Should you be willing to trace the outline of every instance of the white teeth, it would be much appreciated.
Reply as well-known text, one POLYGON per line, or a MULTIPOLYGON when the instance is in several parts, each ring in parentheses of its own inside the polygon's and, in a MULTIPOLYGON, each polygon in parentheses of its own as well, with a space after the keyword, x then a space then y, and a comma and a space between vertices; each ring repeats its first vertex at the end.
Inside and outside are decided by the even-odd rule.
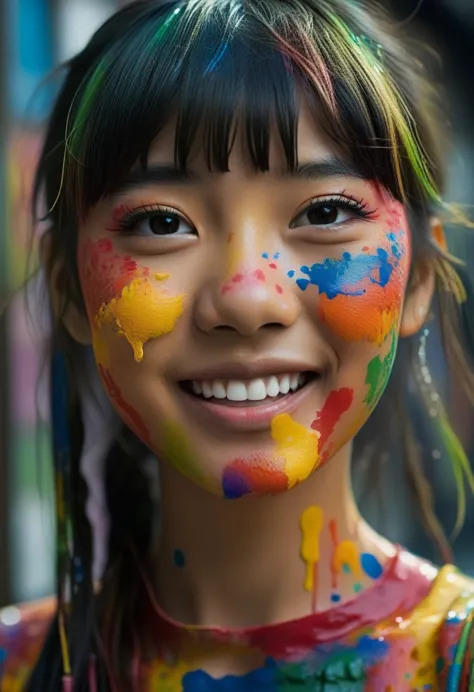
POLYGON ((214 398, 221 399, 227 398, 226 397, 226 389, 224 385, 221 381, 216 381, 212 383, 212 391, 214 398))
POLYGON ((266 387, 268 397, 276 397, 280 392, 279 383, 277 377, 273 376, 266 379, 266 387))
POLYGON ((302 372, 298 374, 287 374, 281 375, 242 381, 236 380, 224 381, 220 380, 206 381, 192 381, 191 386, 192 392, 198 396, 202 395, 206 399, 214 398, 219 400, 226 399, 236 402, 251 401, 262 401, 267 398, 276 398, 279 394, 286 395, 291 391, 294 392, 305 384, 306 378, 302 372))
POLYGON ((248 400, 247 392, 247 388, 244 382, 238 381, 230 381, 227 386, 227 398, 231 401, 240 402, 248 400))
POLYGON ((197 381, 192 381, 192 385, 193 393, 197 395, 201 395, 202 393, 202 389, 201 384, 197 381))
POLYGON ((212 398, 213 394, 212 389, 212 387, 209 382, 203 382, 201 383, 202 389, 202 393, 205 398, 212 398))
POLYGON ((290 378, 288 375, 284 375, 280 380, 279 387, 279 392, 282 394, 286 394, 289 392, 290 388, 290 378))
POLYGON ((263 400, 267 397, 267 390, 264 383, 263 379, 256 379, 251 381, 247 388, 248 399, 252 401, 256 401, 263 400))

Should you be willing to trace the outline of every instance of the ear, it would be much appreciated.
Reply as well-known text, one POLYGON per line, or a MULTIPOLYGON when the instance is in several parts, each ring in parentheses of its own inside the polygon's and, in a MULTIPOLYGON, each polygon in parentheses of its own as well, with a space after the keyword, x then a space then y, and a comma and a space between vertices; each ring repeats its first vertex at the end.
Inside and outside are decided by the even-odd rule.
POLYGON ((67 283, 65 266, 60 262, 52 263, 51 258, 51 236, 48 231, 42 238, 40 250, 42 262, 47 278, 50 291, 51 305, 53 313, 55 319, 61 321, 67 331, 72 338, 79 343, 85 345, 89 345, 93 342, 89 322, 85 311, 68 298, 66 289, 67 283))
MULTIPOLYGON (((433 264, 427 260, 419 260, 413 270, 412 280, 405 301, 399 333, 401 337, 406 337, 411 336, 419 331, 425 322, 429 312, 435 288, 435 270, 433 264)), ((431 239, 442 251, 447 252, 447 245, 443 227, 439 219, 435 217, 430 221, 431 235, 431 239)))

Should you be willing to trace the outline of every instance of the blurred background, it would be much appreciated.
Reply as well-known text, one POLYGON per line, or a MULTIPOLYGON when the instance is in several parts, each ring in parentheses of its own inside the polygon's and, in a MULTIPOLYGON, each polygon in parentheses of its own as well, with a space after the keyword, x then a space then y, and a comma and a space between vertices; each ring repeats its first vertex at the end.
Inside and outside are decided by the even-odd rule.
MULTIPOLYGON (((1 0, 0 12, 0 308, 7 296, 21 285, 27 272, 30 230, 29 202, 32 176, 41 141, 42 124, 47 116, 54 90, 52 83, 43 83, 54 68, 82 48, 97 27, 124 2, 117 0, 1 0)), ((38 598, 54 590, 54 554, 48 430, 37 422, 35 388, 40 366, 37 346, 29 328, 24 303, 15 300, 7 312, 0 315, 0 605, 38 598)), ((472 71, 474 63, 474 0, 393 0, 393 9, 402 23, 415 15, 420 35, 440 53, 441 61, 435 68, 441 73, 447 96, 446 110, 451 114, 453 140, 447 200, 474 204, 474 89, 472 85, 472 71)), ((365 514, 392 539, 435 561, 437 557, 419 525, 409 493, 400 474, 397 484, 392 483, 399 464, 389 460, 390 472, 385 483, 387 496, 382 514, 369 503, 364 508, 365 514)), ((454 386, 442 360, 435 329, 429 353, 432 371, 454 417, 458 432, 474 464, 474 420, 460 391, 454 386)), ((449 528, 453 524, 456 504, 455 486, 449 468, 434 463, 429 475, 436 488, 438 512, 449 528)), ((474 575, 474 513, 471 501, 465 528, 454 544, 456 560, 461 569, 474 575)), ((472 276, 474 267, 474 233, 450 227, 447 231, 450 251, 466 260, 466 272, 472 276)), ((470 301, 465 310, 474 312, 470 301)))

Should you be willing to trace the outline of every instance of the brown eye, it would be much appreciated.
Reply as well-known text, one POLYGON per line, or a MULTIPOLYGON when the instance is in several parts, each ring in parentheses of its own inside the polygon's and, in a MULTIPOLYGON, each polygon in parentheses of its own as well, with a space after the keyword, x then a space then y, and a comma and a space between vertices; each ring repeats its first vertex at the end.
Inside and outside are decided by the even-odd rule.
POLYGON ((325 227, 338 226, 346 222, 356 218, 364 219, 369 218, 372 212, 366 212, 364 203, 348 197, 335 197, 328 199, 317 199, 308 204, 306 208, 291 222, 290 227, 294 228, 308 226, 325 227))
POLYGON ((157 210, 143 212, 139 212, 136 217, 128 222, 129 232, 136 235, 142 236, 155 237, 191 235, 196 236, 197 232, 190 222, 183 216, 177 212, 165 209, 157 210))
POLYGON ((338 219, 339 211, 336 205, 327 203, 316 205, 306 211, 308 220, 311 225, 323 225, 336 223, 338 219))
POLYGON ((148 221, 148 225, 151 232, 155 235, 165 235, 176 234, 180 230, 181 220, 178 216, 168 213, 164 213, 151 217, 148 221))

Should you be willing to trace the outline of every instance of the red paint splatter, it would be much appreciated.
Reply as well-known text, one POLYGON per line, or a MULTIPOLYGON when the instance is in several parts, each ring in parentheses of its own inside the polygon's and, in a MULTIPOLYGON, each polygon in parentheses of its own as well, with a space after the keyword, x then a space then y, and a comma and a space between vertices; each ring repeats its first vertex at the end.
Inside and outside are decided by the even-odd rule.
POLYGON ((362 251, 364 252, 368 252, 370 251, 370 247, 366 245, 367 246, 362 247, 362 251))
POLYGON ((259 270, 255 270, 253 274, 258 281, 265 282, 266 280, 266 278, 264 273, 262 270, 258 269, 259 270))
POLYGON ((111 231, 116 231, 120 230, 122 220, 130 211, 126 205, 122 204, 114 209, 112 213, 112 227, 107 229, 111 231))
POLYGON ((277 284, 275 285, 276 291, 280 294, 284 293, 283 292, 283 290, 281 286, 277 284))
POLYGON ((244 459, 236 459, 227 465, 223 473, 222 486, 225 497, 232 499, 238 498, 248 494, 274 494, 286 491, 288 488, 288 478, 286 474, 275 466, 271 461, 265 459, 252 461, 244 459))
POLYGON ((101 305, 120 295, 124 287, 130 283, 139 273, 146 276, 147 269, 139 270, 137 263, 128 255, 120 255, 114 252, 113 243, 108 239, 102 239, 95 241, 87 240, 79 250, 78 261, 82 288, 87 308, 91 317, 95 316, 101 305))
POLYGON ((244 277, 243 274, 239 273, 240 274, 237 274, 230 280, 234 283, 238 283, 242 281, 244 277))
POLYGON ((320 433, 319 440, 319 449, 321 453, 333 432, 336 425, 341 417, 350 407, 352 403, 354 394, 353 389, 347 388, 340 388, 342 389, 332 391, 327 398, 321 410, 317 414, 316 419, 311 423, 311 428, 320 433))
POLYGON ((268 266, 273 269, 277 269, 277 265, 276 264, 272 262, 272 264, 271 262, 268 266))
POLYGON ((129 404, 125 400, 122 395, 118 386, 114 380, 110 371, 99 364, 99 371, 109 396, 121 414, 126 425, 139 436, 142 441, 149 446, 151 446, 150 434, 143 420, 138 412, 129 404))

